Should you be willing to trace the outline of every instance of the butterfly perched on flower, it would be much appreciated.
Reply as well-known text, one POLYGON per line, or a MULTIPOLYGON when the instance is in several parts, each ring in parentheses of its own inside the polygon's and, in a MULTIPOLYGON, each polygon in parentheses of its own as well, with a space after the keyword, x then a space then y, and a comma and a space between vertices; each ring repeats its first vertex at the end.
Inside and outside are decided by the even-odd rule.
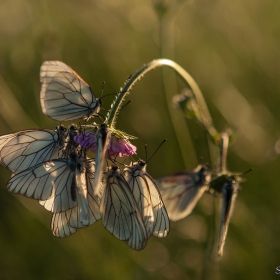
POLYGON ((67 121, 77 119, 87 119, 98 114, 102 103, 102 99, 95 98, 93 91, 89 86, 74 70, 64 63, 60 61, 46 61, 41 65, 40 78, 42 85, 40 95, 41 106, 44 114, 55 120, 62 121, 67 121))

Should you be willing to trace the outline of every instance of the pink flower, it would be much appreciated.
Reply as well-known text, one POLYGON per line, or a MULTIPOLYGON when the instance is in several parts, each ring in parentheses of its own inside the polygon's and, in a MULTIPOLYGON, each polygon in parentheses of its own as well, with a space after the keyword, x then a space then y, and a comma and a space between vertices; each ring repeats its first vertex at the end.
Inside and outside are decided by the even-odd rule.
MULTIPOLYGON (((109 143, 107 152, 107 156, 119 156, 117 157, 129 156, 135 154, 136 154, 136 146, 132 145, 130 142, 122 138, 118 138, 114 136, 112 136, 109 143)), ((79 144, 82 148, 86 149, 92 152, 96 152, 96 131, 87 131, 76 136, 74 136, 74 141, 79 144)))
POLYGON ((134 154, 136 154, 136 146, 133 145, 128 141, 124 139, 115 137, 116 136, 112 136, 111 139, 108 149, 107 153, 112 156, 116 156, 121 157, 126 156, 130 156, 134 154))

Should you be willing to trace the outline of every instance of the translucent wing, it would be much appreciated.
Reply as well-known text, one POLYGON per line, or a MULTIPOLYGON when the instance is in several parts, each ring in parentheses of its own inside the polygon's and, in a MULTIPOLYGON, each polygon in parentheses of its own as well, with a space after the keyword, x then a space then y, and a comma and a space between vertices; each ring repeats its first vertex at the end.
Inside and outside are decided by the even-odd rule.
POLYGON ((221 214, 220 227, 218 243, 218 255, 222 255, 228 228, 229 222, 231 216, 233 211, 234 205, 236 199, 239 186, 238 182, 236 181, 234 177, 229 177, 222 190, 222 207, 221 214))
POLYGON ((100 209, 102 221, 105 228, 117 238, 126 242, 129 246, 135 250, 142 250, 146 245, 148 236, 140 213, 132 193, 127 183, 120 173, 115 168, 107 172, 104 193, 101 200, 100 209))
POLYGON ((103 175, 103 171, 105 159, 106 154, 108 146, 110 142, 111 134, 111 132, 106 124, 101 124, 101 125, 98 131, 97 129, 96 136, 96 166, 94 184, 93 188, 95 196, 96 195, 100 194, 101 183, 103 175))
MULTIPOLYGON (((94 196, 92 187, 93 183, 94 175, 94 165, 92 161, 87 160, 86 165, 86 171, 85 176, 87 187, 87 203, 89 211, 88 212, 88 217, 86 220, 83 216, 80 208, 79 207, 79 201, 77 206, 64 212, 54 213, 52 218, 51 225, 52 231, 54 235, 61 238, 66 237, 74 233, 78 230, 84 227, 88 226, 92 224, 101 218, 99 209, 100 205, 100 196, 94 196)), ((78 175, 83 177, 82 172, 78 175)))
POLYGON ((55 120, 62 121, 77 119, 87 118, 98 113, 100 109, 101 103, 101 99, 96 99, 89 85, 71 68, 62 62, 58 61, 47 61, 42 64, 40 74, 40 78, 42 85, 40 95, 41 105, 43 113, 55 120))
POLYGON ((24 195, 24 196, 35 199, 40 201, 40 204, 44 206, 48 210, 56 213, 66 211, 77 206, 77 200, 76 198, 77 194, 76 187, 77 189, 76 171, 78 166, 75 153, 67 159, 57 159, 45 162, 13 175, 7 184, 7 189, 11 192, 24 195))
POLYGON ((146 164, 144 161, 140 161, 137 163, 132 164, 132 166, 128 167, 124 170, 124 175, 129 184, 141 213, 143 217, 147 232, 149 236, 152 234, 158 237, 166 237, 169 231, 169 220, 167 212, 164 205, 159 191, 155 182, 152 178, 146 171, 146 164))
POLYGON ((209 182, 211 177, 211 174, 207 167, 199 165, 195 170, 191 171, 185 171, 166 176, 157 180, 156 181, 160 191, 165 205, 167 209, 170 220, 176 221, 185 217, 190 214, 200 198, 208 187, 209 182))
POLYGON ((22 131, 8 135, 0 136, 0 163, 5 166, 14 173, 17 173, 34 166, 38 164, 48 160, 57 158, 61 156, 64 145, 66 134, 66 128, 63 126, 59 126, 55 131, 46 129, 28 130, 22 131))

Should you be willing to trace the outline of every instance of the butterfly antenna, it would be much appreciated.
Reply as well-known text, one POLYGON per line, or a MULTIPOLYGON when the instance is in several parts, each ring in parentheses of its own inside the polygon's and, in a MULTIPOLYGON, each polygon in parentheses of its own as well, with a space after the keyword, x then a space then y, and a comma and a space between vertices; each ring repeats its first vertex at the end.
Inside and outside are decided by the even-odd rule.
POLYGON ((104 91, 105 85, 105 81, 102 82, 101 96, 100 98, 101 98, 102 100, 104 91))
MULTIPOLYGON (((164 143, 168 140, 166 139, 164 139, 155 151, 149 159, 149 160, 146 161, 147 164, 153 157, 159 149, 163 144, 164 143)), ((146 156, 147 158, 147 155, 146 156)))
POLYGON ((250 168, 250 169, 239 175, 240 176, 242 176, 246 174, 251 172, 252 170, 253 172, 253 168, 250 168))
POLYGON ((99 118, 100 118, 103 123, 104 123, 105 119, 105 118, 102 114, 98 113, 97 114, 99 118))
POLYGON ((128 100, 120 109, 121 110, 123 110, 126 106, 132 102, 132 100, 128 100))
POLYGON ((147 162, 148 161, 147 156, 147 144, 145 144, 145 161, 147 162))

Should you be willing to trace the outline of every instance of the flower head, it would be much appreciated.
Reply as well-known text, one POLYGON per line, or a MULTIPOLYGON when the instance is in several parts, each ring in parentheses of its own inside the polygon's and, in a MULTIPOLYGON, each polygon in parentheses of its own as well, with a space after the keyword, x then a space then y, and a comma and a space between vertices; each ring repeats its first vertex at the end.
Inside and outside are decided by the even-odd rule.
MULTIPOLYGON (((113 135, 110 140, 110 142, 108 146, 107 155, 110 156, 119 156, 117 157, 129 156, 135 154, 136 154, 136 146, 132 145, 129 141, 123 138, 119 138, 113 135)), ((74 137, 74 140, 83 148, 88 150, 92 152, 96 152, 96 131, 94 130, 89 130, 74 137)))

